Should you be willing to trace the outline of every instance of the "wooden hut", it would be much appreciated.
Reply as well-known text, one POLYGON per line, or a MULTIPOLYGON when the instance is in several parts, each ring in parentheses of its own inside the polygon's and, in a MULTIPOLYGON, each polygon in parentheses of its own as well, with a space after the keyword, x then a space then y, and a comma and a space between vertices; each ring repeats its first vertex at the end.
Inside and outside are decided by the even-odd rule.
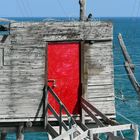
MULTIPOLYGON (((30 23, 26 22, 22 23, 11 23, 8 35, 1 35, 0 42, 1 40, 0 47, 0 123, 4 123, 39 122, 43 121, 44 106, 49 102, 56 111, 57 113, 59 110, 58 105, 50 95, 44 95, 44 86, 50 86, 61 100, 72 115, 78 120, 81 115, 81 95, 104 114, 111 118, 115 118, 114 82, 113 59, 112 42, 113 36, 112 23, 98 21, 100 22, 48 22, 30 23)), ((51 112, 48 112, 49 119, 54 119, 51 112)), ((90 120, 87 115, 85 120, 90 120)), ((66 112, 62 112, 64 118, 66 112)))

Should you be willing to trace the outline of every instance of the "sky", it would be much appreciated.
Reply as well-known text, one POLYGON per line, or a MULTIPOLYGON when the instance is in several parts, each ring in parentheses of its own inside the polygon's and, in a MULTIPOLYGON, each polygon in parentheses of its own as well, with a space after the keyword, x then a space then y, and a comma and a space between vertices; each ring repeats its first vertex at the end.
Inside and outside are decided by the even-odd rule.
MULTIPOLYGON (((79 17, 79 0, 0 0, 0 17, 79 17)), ((140 16, 140 0, 85 0, 87 1, 86 8, 86 14, 92 13, 95 17, 125 17, 140 16)))

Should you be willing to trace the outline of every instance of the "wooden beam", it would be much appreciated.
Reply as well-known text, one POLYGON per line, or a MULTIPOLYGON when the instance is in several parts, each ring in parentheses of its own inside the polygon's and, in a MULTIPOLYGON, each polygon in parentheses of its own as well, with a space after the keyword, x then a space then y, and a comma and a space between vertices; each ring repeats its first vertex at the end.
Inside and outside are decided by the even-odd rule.
MULTIPOLYGON (((43 22, 37 23, 22 23, 11 24, 11 36, 16 36, 16 42, 14 43, 21 45, 28 45, 32 43, 36 43, 37 44, 39 39, 39 42, 51 42, 77 41, 85 41, 83 40, 92 41, 98 41, 96 42, 105 41, 109 41, 113 40, 113 27, 111 22, 102 22, 104 21, 96 22, 82 22, 79 21, 75 22, 43 22), (25 37, 24 38, 22 41, 21 39, 21 35, 25 37)), ((8 41, 9 39, 5 40, 8 41)), ((13 41, 15 41, 14 38, 13 41)))
POLYGON ((81 104, 82 107, 85 111, 95 122, 98 126, 103 127, 104 125, 91 111, 83 104, 81 104))
MULTIPOLYGON (((85 41, 81 41, 80 46, 81 50, 80 48, 81 52, 81 81, 82 95, 83 98, 86 98, 85 91, 85 82, 84 84, 85 80, 84 73, 85 61, 84 63, 85 59, 85 41)), ((85 112, 82 108, 81 113, 81 121, 84 125, 85 123, 85 112)))
POLYGON ((47 86, 48 80, 48 70, 47 72, 48 68, 48 60, 47 62, 48 58, 48 43, 46 43, 45 56, 45 71, 43 72, 45 72, 44 76, 45 74, 45 79, 44 94, 44 104, 43 108, 44 122, 44 129, 46 129, 48 121, 48 111, 46 111, 48 103, 48 90, 47 86))
POLYGON ((126 46, 123 40, 123 38, 120 32, 118 36, 118 37, 121 48, 125 59, 130 65, 131 68, 134 69, 134 64, 133 64, 129 54, 127 50, 126 46))
POLYGON ((61 136, 62 132, 62 104, 60 102, 59 115, 59 133, 61 136))
POLYGON ((104 133, 113 132, 118 131, 131 130, 132 128, 132 124, 126 124, 124 125, 111 126, 103 127, 95 128, 91 129, 93 133, 93 134, 104 133))
POLYGON ((48 123, 47 125, 47 129, 48 133, 53 137, 51 138, 55 138, 59 136, 59 135, 52 126, 48 123))
POLYGON ((107 123, 113 125, 117 125, 120 124, 106 117, 105 115, 92 105, 83 98, 81 98, 81 102, 87 106, 94 112, 99 116, 107 123))
MULTIPOLYGON (((106 133, 113 134, 111 132, 119 131, 128 130, 132 129, 132 125, 131 124, 127 124, 125 125, 111 126, 104 127, 96 128, 91 129, 84 132, 80 135, 75 138, 74 140, 84 139, 88 134, 90 130, 91 132, 92 130, 92 134, 106 133)), ((114 135, 110 135, 108 136, 112 136, 114 135)), ((137 138, 136 140, 138 140, 137 138)))
POLYGON ((48 86, 48 88, 47 86, 48 90, 57 102, 57 104, 58 102, 60 106, 60 100, 56 93, 52 90, 53 89, 48 86))
POLYGON ((79 0, 80 8, 80 21, 84 21, 86 19, 85 15, 86 17, 86 0, 79 0))
POLYGON ((20 124, 17 130, 17 140, 24 140, 24 124, 20 124))
MULTIPOLYGON (((48 104, 48 107, 55 117, 59 123, 60 125, 60 119, 58 118, 60 118, 57 114, 55 110, 52 108, 50 104, 48 104)), ((61 121, 61 123, 63 127, 67 132, 68 128, 64 122, 65 121, 61 121)))
POLYGON ((128 76, 130 80, 130 81, 132 84, 137 93, 140 94, 140 86, 137 80, 136 79, 134 74, 129 63, 126 61, 125 63, 125 67, 127 74, 128 72, 128 76))

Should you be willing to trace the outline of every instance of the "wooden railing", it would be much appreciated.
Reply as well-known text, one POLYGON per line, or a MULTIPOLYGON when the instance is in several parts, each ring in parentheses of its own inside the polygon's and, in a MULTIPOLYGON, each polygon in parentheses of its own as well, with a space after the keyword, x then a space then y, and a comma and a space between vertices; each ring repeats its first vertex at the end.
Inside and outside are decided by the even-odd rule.
POLYGON ((78 140, 83 139, 88 135, 90 136, 89 139, 92 140, 94 139, 94 134, 107 133, 111 133, 108 138, 108 140, 127 140, 124 138, 122 138, 118 136, 114 136, 111 132, 115 132, 120 131, 118 132, 128 130, 134 130, 134 139, 132 140, 139 140, 139 135, 138 126, 130 124, 126 124, 124 125, 110 126, 97 128, 93 128, 86 131, 82 134, 76 137, 74 140, 78 140))
POLYGON ((50 109, 51 112, 57 120, 59 123, 59 135, 62 134, 62 128, 63 128, 67 131, 71 129, 72 126, 76 124, 75 120, 73 118, 65 106, 61 101, 55 92, 48 86, 47 91, 48 89, 48 94, 51 94, 56 102, 59 104, 59 113, 57 113, 55 109, 51 106, 51 103, 50 105, 48 101, 47 108, 47 113, 50 109), (65 112, 67 116, 68 120, 68 122, 67 120, 68 125, 64 122, 62 118, 63 118, 62 116, 62 112, 65 112))
POLYGON ((87 112, 89 116, 93 119, 101 126, 101 122, 100 121, 95 115, 95 114, 101 118, 104 122, 110 125, 118 125, 119 123, 110 119, 107 117, 101 112, 87 101, 82 97, 81 98, 81 107, 85 110, 86 114, 87 112))
POLYGON ((139 140, 139 135, 138 126, 133 124, 121 125, 119 125, 119 123, 106 117, 105 115, 96 108, 83 98, 81 98, 81 106, 84 111, 93 119, 99 128, 88 129, 87 131, 86 131, 81 135, 75 138, 75 140, 81 139, 85 137, 87 135, 89 135, 90 139, 94 139, 94 135, 96 138, 96 135, 94 134, 105 133, 111 140, 117 138, 115 139, 119 138, 120 140, 124 140, 124 137, 122 133, 123 130, 134 130, 134 140, 139 140), (116 132, 119 131, 121 136, 122 137, 119 137, 115 136, 113 132, 116 132), (104 126, 106 125, 100 120, 103 120, 107 125, 108 123, 108 126, 104 126), (97 117, 98 116, 102 119, 98 119, 97 117))

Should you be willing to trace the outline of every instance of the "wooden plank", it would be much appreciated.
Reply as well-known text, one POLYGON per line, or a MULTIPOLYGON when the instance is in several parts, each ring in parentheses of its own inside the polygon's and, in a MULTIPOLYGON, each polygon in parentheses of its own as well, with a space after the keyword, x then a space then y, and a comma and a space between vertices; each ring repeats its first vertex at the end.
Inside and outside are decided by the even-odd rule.
POLYGON ((64 122, 64 121, 59 122, 59 117, 55 111, 51 106, 52 105, 48 104, 48 107, 55 117, 59 123, 61 123, 63 127, 67 132, 68 128, 64 122))
POLYGON ((44 125, 44 129, 46 129, 48 121, 48 112, 46 112, 48 105, 48 94, 47 85, 45 85, 44 88, 44 98, 43 111, 44 125))
POLYGON ((45 79, 44 82, 45 80, 44 93, 44 105, 43 110, 44 114, 43 112, 44 116, 44 129, 46 129, 48 121, 48 112, 46 112, 46 111, 48 104, 48 89, 47 85, 48 81, 48 60, 47 62, 48 58, 47 60, 48 54, 48 43, 46 43, 45 54, 45 72, 44 77, 45 75, 45 79))
MULTIPOLYGON (((45 23, 31 23, 33 24, 28 23, 24 24, 19 23, 13 23, 11 26, 12 31, 14 30, 13 34, 17 34, 18 36, 25 36, 30 34, 34 35, 33 38, 34 38, 33 40, 29 40, 28 42, 35 42, 36 40, 41 41, 44 36, 44 41, 67 41, 74 40, 72 41, 87 40, 98 40, 96 41, 105 40, 112 40, 112 24, 108 22, 67 22, 47 22, 45 23), (18 34, 19 32, 19 35, 18 34)), ((22 39, 18 39, 17 41, 19 40, 18 44, 19 44, 23 43, 19 41, 22 39)), ((25 44, 28 44, 26 41, 25 44)), ((28 40, 28 38, 26 39, 28 40)), ((23 41, 24 43, 24 40, 23 41)))
POLYGON ((84 104, 81 104, 82 107, 90 117, 94 120, 97 125, 102 127, 103 126, 105 125, 98 119, 97 118, 84 104))
POLYGON ((56 129, 52 129, 54 128, 48 123, 47 124, 47 129, 48 133, 52 136, 52 138, 58 137, 60 135, 54 130, 56 129))
POLYGON ((108 102, 111 101, 109 102, 113 101, 114 103, 115 98, 114 100, 114 96, 110 96, 100 97, 92 97, 92 96, 88 98, 88 101, 92 103, 93 102, 104 102, 102 103, 107 102, 108 102))
MULTIPOLYGON (((85 56, 84 53, 84 49, 85 47, 84 46, 85 42, 83 41, 80 42, 80 46, 81 52, 80 51, 81 55, 80 58, 81 56, 81 65, 80 63, 81 69, 81 86, 82 92, 82 96, 86 98, 85 96, 85 92, 84 79, 84 66, 85 68, 84 63, 85 56)), ((82 123, 85 124, 85 113, 83 109, 81 111, 81 118, 80 118, 82 123)))
POLYGON ((95 128, 91 129, 93 132, 93 134, 103 133, 114 132, 118 131, 131 130, 132 128, 132 124, 126 124, 124 125, 109 126, 105 127, 95 128))
POLYGON ((23 116, 23 114, 21 115, 19 115, 15 118, 11 118, 7 115, 3 115, 3 116, 4 117, 0 118, 0 123, 7 123, 16 122, 14 123, 19 122, 28 122, 29 120, 33 122, 42 122, 43 120, 43 118, 39 117, 41 118, 37 117, 39 118, 26 117, 22 118, 21 116, 23 116), (7 119, 2 119, 4 118, 5 118, 7 119))

